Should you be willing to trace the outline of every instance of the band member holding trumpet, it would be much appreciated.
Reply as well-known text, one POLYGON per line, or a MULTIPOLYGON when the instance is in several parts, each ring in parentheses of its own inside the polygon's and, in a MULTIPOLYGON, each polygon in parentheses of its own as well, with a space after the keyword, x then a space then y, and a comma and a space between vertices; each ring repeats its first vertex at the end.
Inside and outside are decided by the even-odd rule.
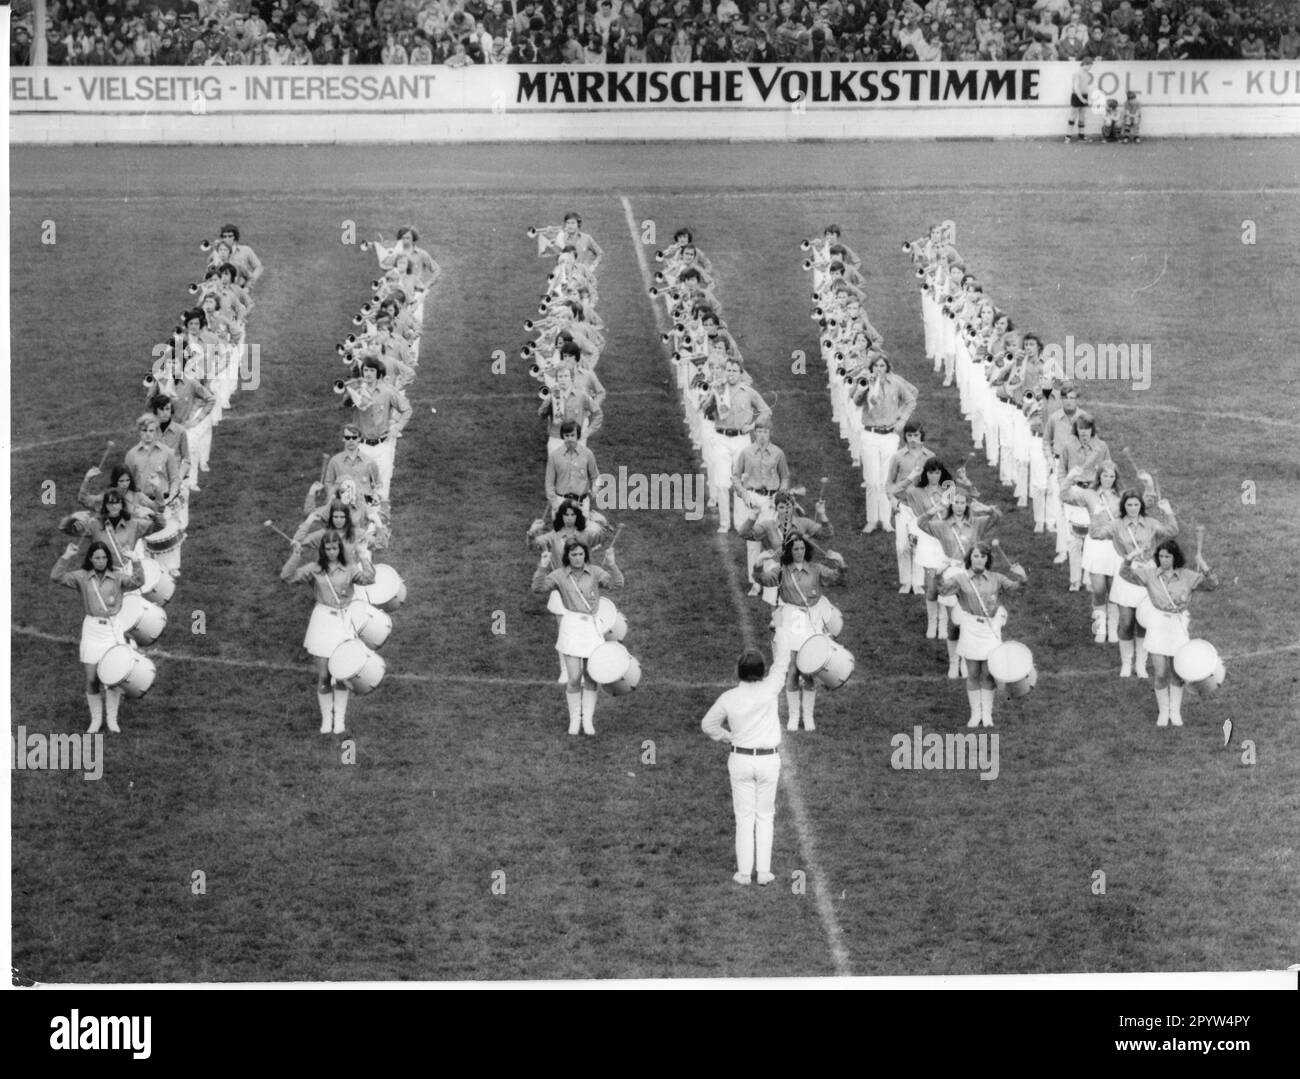
POLYGON ((101 686, 96 666, 110 648, 126 643, 118 621, 124 591, 142 584, 137 567, 112 569, 112 554, 107 543, 97 540, 90 544, 79 569, 74 569, 80 545, 70 542, 51 572, 51 581, 78 590, 85 611, 80 642, 79 654, 86 676, 86 697, 92 719, 88 733, 97 733, 106 719, 109 732, 120 733, 118 714, 122 693, 120 689, 101 686))
POLYGON ((917 394, 915 387, 901 377, 893 374, 891 362, 883 355, 876 355, 870 362, 868 375, 853 393, 853 404, 861 408, 861 461, 865 487, 866 523, 862 532, 869 533, 883 527, 885 531, 892 532, 890 505, 886 485, 890 461, 899 448, 899 437, 916 406, 917 394))
POLYGON ((564 607, 555 648, 566 665, 567 675, 566 695, 569 713, 569 734, 595 735, 593 721, 598 689, 587 670, 586 661, 604 640, 596 621, 600 588, 622 588, 625 578, 616 563, 613 545, 606 550, 603 567, 589 564, 590 548, 581 540, 573 539, 565 544, 560 567, 552 568, 549 552, 544 553, 532 580, 532 592, 543 595, 553 590, 558 592, 564 607))
POLYGON ((826 562, 815 562, 813 552, 816 545, 801 535, 794 535, 783 546, 778 567, 770 556, 753 569, 753 578, 760 585, 777 588, 777 609, 774 619, 777 628, 774 647, 781 646, 790 653, 787 687, 788 730, 798 730, 801 713, 805 729, 815 730, 816 681, 799 673, 795 659, 797 652, 812 635, 826 632, 825 621, 831 607, 823 592, 824 586, 837 586, 844 583, 846 575, 844 559, 836 552, 825 552, 826 562))
POLYGON ((967 552, 963 568, 950 567, 944 571, 939 588, 942 595, 956 595, 958 605, 954 612, 962 631, 957 647, 959 656, 967 662, 967 692, 971 710, 967 727, 993 726, 992 715, 995 686, 987 665, 988 656, 1002 641, 1002 629, 1008 615, 1000 601, 1003 593, 1017 590, 1028 580, 1025 571, 1018 563, 1008 565, 1013 577, 1006 576, 990 569, 993 545, 976 541, 967 552))
POLYGON ((349 617, 348 607, 353 598, 355 584, 372 584, 375 579, 375 570, 364 553, 355 563, 348 560, 343 539, 338 532, 327 531, 321 536, 315 560, 293 569, 287 564, 281 572, 281 579, 292 584, 310 582, 313 586, 316 603, 303 644, 315 661, 317 676, 317 693, 321 716, 320 734, 344 733, 349 691, 346 686, 332 683, 328 667, 329 657, 337 646, 356 635, 349 617))
POLYGON ((1117 606, 1117 633, 1121 662, 1120 677, 1148 677, 1144 628, 1136 621, 1136 608, 1145 597, 1144 585, 1127 569, 1133 562, 1144 563, 1153 558, 1156 545, 1163 539, 1171 539, 1179 534, 1179 525, 1168 500, 1156 498, 1151 474, 1142 471, 1139 475, 1148 484, 1145 495, 1129 490, 1120 495, 1117 517, 1113 520, 1092 519, 1089 536, 1098 541, 1110 541, 1121 561, 1111 583, 1108 599, 1117 606), (1161 511, 1164 521, 1148 515, 1148 503, 1161 511))
POLYGON ((407 398, 389 383, 380 380, 387 374, 384 362, 374 357, 367 357, 361 363, 361 384, 347 387, 347 393, 355 407, 355 424, 361 434, 360 451, 376 463, 379 475, 375 496, 382 502, 388 502, 395 461, 396 442, 411 419, 412 410, 407 398))
POLYGON ((578 264, 594 275, 605 254, 593 237, 581 230, 581 218, 577 212, 571 211, 564 216, 561 240, 563 247, 573 247, 576 252, 578 264))
MULTIPOLYGON (((773 508, 773 496, 789 488, 789 470, 784 451, 771 443, 771 422, 769 418, 756 421, 753 428, 753 443, 743 449, 734 461, 732 469, 732 489, 736 496, 736 531, 744 535, 752 519, 773 508)), ((761 544, 757 539, 746 538, 747 562, 746 576, 751 578, 761 550, 761 544)), ((762 590, 756 582, 751 587, 750 596, 758 596, 762 590)))
POLYGON ((711 385, 700 406, 705 417, 713 416, 712 430, 703 427, 703 453, 713 495, 717 501, 720 521, 719 532, 724 533, 731 529, 733 520, 731 503, 734 463, 744 449, 750 445, 750 433, 758 422, 771 420, 771 409, 756 390, 742 383, 742 369, 739 361, 731 359, 726 362, 724 381, 720 386, 711 385))
POLYGON ((231 249, 227 261, 236 267, 246 279, 247 285, 251 288, 263 274, 264 270, 262 263, 251 247, 240 242, 240 230, 234 224, 224 224, 220 232, 220 239, 228 243, 231 249))
POLYGON ((1178 649, 1189 642, 1190 594, 1197 588, 1212 590, 1218 587, 1218 579, 1202 556, 1200 550, 1202 530, 1198 529, 1198 546, 1195 569, 1185 569, 1185 557, 1174 539, 1163 540, 1155 549, 1154 563, 1131 562, 1131 574, 1144 585, 1152 607, 1146 629, 1146 648, 1152 659, 1154 688, 1158 707, 1157 726, 1182 726, 1181 706, 1184 683, 1174 668, 1173 659, 1178 649))
POLYGON ((585 447, 588 439, 599 431, 603 423, 603 413, 598 402, 585 393, 574 390, 574 369, 566 362, 555 368, 555 389, 543 393, 542 402, 538 409, 538 416, 548 416, 548 433, 547 456, 564 449, 564 442, 561 429, 566 421, 576 422, 583 434, 579 439, 585 447))
POLYGON ((915 513, 903 496, 910 487, 925 475, 926 462, 934 458, 934 452, 924 445, 925 431, 919 421, 909 420, 903 427, 903 447, 891 457, 886 476, 886 491, 890 504, 894 511, 894 530, 900 594, 917 591, 915 577, 920 576, 914 568, 912 551, 915 540, 915 513))

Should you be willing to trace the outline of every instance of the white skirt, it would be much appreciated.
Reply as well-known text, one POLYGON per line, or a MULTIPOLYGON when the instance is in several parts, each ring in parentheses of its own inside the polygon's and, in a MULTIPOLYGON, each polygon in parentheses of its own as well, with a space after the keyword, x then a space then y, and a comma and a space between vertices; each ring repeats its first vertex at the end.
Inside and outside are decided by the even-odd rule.
POLYGON ((1152 609, 1147 620, 1145 646, 1148 653, 1172 658, 1182 646, 1189 642, 1188 626, 1190 619, 1189 612, 1174 614, 1152 609))
POLYGON ((958 656, 973 661, 984 661, 1002 642, 1000 628, 990 619, 973 616, 963 611, 959 616, 960 632, 956 650, 958 656))
POLYGON ((1082 554, 1082 567, 1085 572, 1107 576, 1116 576, 1123 561, 1113 543, 1109 540, 1099 540, 1089 536, 1084 539, 1082 554))
POLYGON ((101 619, 86 615, 83 621, 79 652, 80 662, 97 664, 107 651, 116 645, 124 643, 124 638, 117 624, 116 618, 101 619))
POLYGON ((941 570, 947 565, 947 558, 939 541, 931 535, 917 529, 917 544, 913 552, 913 559, 915 564, 929 570, 941 570))
POLYGON ((1121 606, 1135 609, 1148 594, 1145 586, 1134 584, 1124 579, 1119 573, 1117 568, 1107 599, 1121 606))
POLYGON ((314 608, 302 646, 314 657, 328 659, 340 644, 356 636, 347 609, 339 609, 317 603, 314 608))
POLYGON ((774 613, 774 631, 784 640, 786 648, 792 652, 797 652, 809 638, 820 633, 806 609, 797 605, 778 603, 774 613))
POLYGON ((561 655, 575 656, 585 659, 590 657, 597 647, 604 643, 604 638, 597 626, 593 615, 566 610, 561 617, 556 649, 561 655))

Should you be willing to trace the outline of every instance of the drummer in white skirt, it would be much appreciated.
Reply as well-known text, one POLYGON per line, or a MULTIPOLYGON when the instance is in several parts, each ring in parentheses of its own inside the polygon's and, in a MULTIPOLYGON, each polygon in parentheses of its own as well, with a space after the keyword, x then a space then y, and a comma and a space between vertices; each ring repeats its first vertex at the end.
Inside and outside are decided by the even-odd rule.
POLYGON ((624 585, 624 576, 616 564, 613 547, 606 550, 603 567, 588 564, 590 550, 587 544, 575 539, 565 544, 561 567, 548 571, 549 559, 539 565, 532 580, 532 592, 543 595, 553 590, 558 592, 564 607, 555 648, 564 660, 568 675, 566 693, 570 719, 569 734, 576 735, 580 728, 587 735, 595 735, 593 723, 598 687, 587 671, 587 660, 605 640, 596 620, 602 586, 620 588, 624 585))
POLYGON ((1113 521, 1092 520, 1089 534, 1093 539, 1111 542, 1121 560, 1119 568, 1112 580, 1107 599, 1117 607, 1117 632, 1121 661, 1120 677, 1131 677, 1136 672, 1139 678, 1147 678, 1147 654, 1144 641, 1144 629, 1136 619, 1136 608, 1146 597, 1145 588, 1132 573, 1128 563, 1149 561, 1153 557, 1156 544, 1162 539, 1175 537, 1180 529, 1170 503, 1164 499, 1157 501, 1150 475, 1143 473, 1148 485, 1148 492, 1141 496, 1135 491, 1125 491, 1120 497, 1118 517, 1113 521), (1164 521, 1148 515, 1148 505, 1161 510, 1164 521))
POLYGON ((1025 571, 1018 563, 1010 567, 1015 577, 1009 577, 988 568, 991 557, 991 545, 978 541, 972 545, 965 558, 965 570, 950 568, 945 571, 939 587, 942 595, 956 594, 958 605, 954 615, 962 629, 956 649, 967 665, 967 691, 970 708, 968 727, 992 726, 992 711, 995 689, 994 680, 988 671, 987 658, 1002 642, 1002 628, 1007 618, 1007 612, 1000 602, 1002 593, 1017 590, 1028 580, 1025 571))
POLYGON ((280 577, 288 583, 312 583, 316 601, 303 645, 315 659, 317 675, 317 693, 321 716, 320 734, 344 733, 349 691, 346 686, 332 684, 327 663, 337 646, 356 636, 349 614, 349 605, 354 597, 354 584, 372 584, 375 579, 375 571, 367 556, 362 554, 357 562, 349 562, 340 533, 328 530, 320 539, 316 560, 292 570, 287 564, 280 577))
POLYGON ((937 572, 946 567, 947 559, 939 540, 919 528, 917 522, 923 516, 938 512, 945 490, 956 486, 945 466, 935 456, 925 460, 923 470, 896 494, 900 502, 899 520, 906 526, 911 553, 913 591, 924 595, 927 613, 926 638, 935 639, 940 635, 938 629, 940 610, 937 588, 937 572), (908 509, 905 517, 902 511, 904 505, 908 509))
POLYGON ((1203 558, 1198 558, 1196 569, 1187 569, 1182 551, 1174 539, 1162 541, 1155 549, 1155 564, 1134 564, 1131 571, 1144 584, 1151 606, 1146 625, 1146 647, 1152 659, 1154 688, 1158 706, 1157 726, 1182 726, 1181 706, 1184 684, 1174 668, 1173 658, 1179 649, 1189 642, 1190 594, 1197 588, 1212 590, 1218 587, 1218 579, 1203 558))
POLYGON ((752 576, 759 585, 777 588, 777 609, 774 619, 777 641, 785 640, 790 653, 790 663, 787 677, 788 731, 798 730, 801 713, 805 729, 815 730, 816 681, 799 672, 796 661, 798 651, 812 635, 827 634, 826 620, 833 607, 823 593, 823 586, 844 584, 846 569, 842 556, 828 551, 826 564, 814 561, 811 547, 804 537, 796 534, 784 543, 779 565, 774 565, 770 555, 755 566, 752 576))
POLYGON ((118 711, 122 694, 120 689, 101 686, 96 666, 110 648, 127 643, 119 622, 124 591, 142 584, 137 565, 129 569, 111 569, 112 556, 106 543, 96 540, 90 544, 79 570, 74 568, 78 553, 78 543, 69 544, 51 571, 51 581, 79 591, 85 613, 83 620, 79 651, 86 678, 86 697, 92 719, 87 733, 98 733, 106 718, 109 731, 119 734, 118 711))
POLYGON ((922 573, 913 563, 913 546, 915 542, 915 514, 907 501, 901 496, 924 475, 925 462, 935 457, 934 452, 924 445, 925 431, 919 421, 909 420, 903 427, 903 446, 890 460, 886 477, 886 492, 894 511, 894 530, 900 595, 919 590, 918 580, 922 573))
POLYGON ((1118 642, 1118 606, 1109 601, 1109 592, 1122 560, 1114 545, 1107 540, 1094 538, 1091 531, 1094 524, 1104 525, 1118 520, 1120 497, 1117 487, 1118 471, 1113 462, 1107 461, 1098 470, 1096 486, 1073 484, 1062 492, 1062 501, 1071 507, 1084 507, 1089 513, 1089 532, 1083 540, 1081 566, 1087 581, 1092 603, 1092 627, 1094 643, 1118 642))

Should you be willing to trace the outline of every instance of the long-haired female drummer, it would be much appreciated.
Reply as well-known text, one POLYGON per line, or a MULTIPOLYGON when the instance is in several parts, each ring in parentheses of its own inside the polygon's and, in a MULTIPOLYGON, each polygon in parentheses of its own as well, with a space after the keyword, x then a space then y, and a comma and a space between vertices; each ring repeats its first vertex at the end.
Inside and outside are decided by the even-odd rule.
POLYGON ((1111 542, 1122 561, 1112 580, 1107 599, 1117 607, 1117 633, 1121 662, 1120 676, 1126 678, 1136 673, 1139 678, 1147 678, 1147 652, 1144 639, 1145 631, 1136 619, 1136 608, 1145 596, 1145 588, 1132 574, 1129 563, 1150 561, 1157 543, 1164 539, 1171 539, 1179 533, 1179 526, 1170 503, 1164 499, 1157 501, 1149 474, 1143 474, 1150 488, 1144 496, 1130 489, 1120 496, 1118 515, 1114 521, 1092 520, 1089 534, 1095 540, 1111 542), (1164 521, 1148 515, 1148 503, 1162 512, 1164 521))
POLYGON ((90 492, 91 482, 103 474, 98 467, 93 467, 87 471, 77 494, 77 502, 87 509, 98 513, 103 504, 103 495, 109 490, 116 490, 122 495, 126 506, 133 516, 150 515, 161 511, 160 504, 154 499, 140 492, 136 487, 131 470, 125 464, 113 466, 109 476, 109 486, 106 491, 90 492))
MULTIPOLYGON (((948 565, 942 544, 930 533, 919 528, 918 521, 924 516, 932 516, 941 509, 944 491, 953 487, 954 482, 945 466, 934 456, 924 462, 923 470, 899 493, 900 515, 904 504, 911 515, 903 518, 912 550, 911 556, 914 587, 918 573, 922 578, 920 591, 924 592, 927 617, 926 638, 938 639, 941 606, 938 600, 937 573, 948 565)), ((947 629, 947 615, 943 610, 944 633, 947 629)))
POLYGON ((315 659, 318 701, 321 714, 320 733, 344 733, 349 691, 345 685, 332 683, 328 666, 329 657, 338 645, 355 636, 348 613, 348 607, 353 598, 355 584, 372 584, 375 578, 374 566, 364 556, 354 563, 348 560, 342 536, 333 530, 322 534, 315 560, 288 572, 282 571, 281 578, 289 583, 311 582, 316 602, 303 645, 315 659))
POLYGON ((814 635, 825 633, 825 618, 831 605, 823 593, 823 587, 844 584, 846 569, 842 556, 835 552, 827 553, 828 562, 815 561, 811 544, 801 535, 795 534, 783 545, 779 566, 772 567, 770 559, 760 559, 753 571, 754 581, 766 587, 776 586, 778 603, 775 621, 777 626, 776 641, 787 643, 791 656, 787 679, 788 731, 798 730, 801 713, 805 729, 815 730, 816 681, 800 673, 795 661, 799 649, 814 635))
POLYGON ((98 540, 91 543, 79 569, 74 569, 79 549, 77 542, 69 544, 51 572, 51 581, 79 591, 85 613, 82 626, 79 655, 86 677, 86 697, 91 717, 90 733, 98 732, 105 720, 111 733, 121 733, 117 722, 122 690, 100 685, 96 666, 110 648, 126 643, 118 621, 124 591, 141 584, 137 569, 113 569, 111 552, 107 544, 98 540))
POLYGON ((924 475, 925 462, 936 455, 924 445, 925 431, 919 421, 909 420, 903 427, 903 447, 894 454, 889 463, 886 478, 886 492, 894 511, 895 542, 900 595, 913 591, 914 581, 913 551, 915 515, 910 505, 902 499, 903 493, 924 475))
POLYGON ((1154 564, 1133 563, 1132 574, 1145 586, 1152 608, 1146 629, 1146 647, 1152 659, 1154 688, 1158 706, 1157 726, 1182 726, 1181 707, 1184 683, 1173 667, 1173 657, 1190 639, 1188 631, 1190 595, 1197 588, 1212 590, 1218 587, 1218 579, 1202 556, 1198 557, 1195 569, 1185 569, 1185 557, 1176 541, 1168 538, 1156 546, 1154 564))
POLYGON ((971 710, 967 727, 991 726, 995 685, 987 667, 988 656, 1001 642, 1001 631, 1008 614, 999 601, 1003 592, 1018 590, 1027 580, 1025 570, 1017 563, 1010 567, 1015 577, 1009 577, 989 569, 992 548, 988 543, 976 542, 968 550, 964 560, 964 569, 950 568, 944 571, 940 587, 941 594, 956 596, 958 607, 954 614, 962 629, 956 649, 967 665, 967 692, 971 710))
POLYGON ((568 676, 566 692, 570 723, 569 734, 576 735, 580 729, 587 735, 595 735, 593 723, 598 687, 587 672, 587 660, 604 639, 596 623, 600 587, 622 588, 625 576, 616 564, 613 547, 606 550, 603 567, 590 564, 590 549, 586 543, 574 538, 565 544, 560 567, 551 570, 549 556, 544 555, 533 577, 532 592, 544 595, 553 589, 558 592, 565 609, 560 624, 556 650, 564 660, 568 676))
MULTIPOLYGON (((1096 436, 1096 420, 1085 414, 1080 414, 1072 425, 1073 437, 1067 439, 1061 451, 1061 491, 1065 490, 1073 483, 1093 484, 1102 465, 1112 460, 1107 444, 1096 436)), ((1090 527, 1089 514, 1084 507, 1066 505, 1062 514, 1069 532, 1066 545, 1070 578, 1069 591, 1078 591, 1082 589, 1083 575, 1082 559, 1083 539, 1090 527)))
POLYGON ((96 516, 85 519, 88 515, 78 514, 69 519, 71 530, 87 536, 89 540, 103 543, 110 552, 112 569, 128 568, 131 562, 138 560, 137 548, 142 538, 152 532, 162 521, 161 515, 142 510, 139 516, 132 515, 121 490, 111 488, 103 493, 99 512, 96 516))
POLYGON ((1109 601, 1109 591, 1121 564, 1121 558, 1113 543, 1092 537, 1092 528, 1095 523, 1106 524, 1119 519, 1120 497, 1117 487, 1118 471, 1113 462, 1107 460, 1098 469, 1096 486, 1073 483, 1062 492, 1060 499, 1069 506, 1083 506, 1089 513, 1089 533, 1083 540, 1081 566, 1086 577, 1092 603, 1092 628, 1094 643, 1118 642, 1118 607, 1109 601))
POLYGON ((370 558, 370 548, 366 531, 367 517, 365 511, 355 506, 350 506, 339 500, 335 500, 310 514, 301 524, 292 538, 293 549, 281 573, 282 577, 292 575, 305 561, 319 552, 320 542, 328 532, 335 532, 342 539, 345 559, 351 565, 370 558))
MULTIPOLYGON (((548 568, 563 564, 564 551, 569 542, 575 540, 587 545, 589 551, 598 547, 605 537, 608 523, 599 513, 593 512, 590 522, 578 503, 564 498, 556 510, 548 530, 542 518, 535 519, 527 537, 529 544, 542 548, 541 563, 548 568)), ((568 671, 564 656, 559 655, 560 682, 568 682, 568 671)))
MULTIPOLYGON (((949 567, 959 568, 965 565, 967 556, 973 545, 983 539, 1002 516, 1000 509, 974 501, 963 487, 955 486, 945 490, 937 505, 918 518, 917 527, 940 542, 949 567)), ((958 623, 948 617, 950 609, 956 607, 958 602, 953 594, 936 590, 939 600, 938 633, 946 636, 949 662, 948 677, 954 679, 961 677, 958 644, 960 629, 958 623)))

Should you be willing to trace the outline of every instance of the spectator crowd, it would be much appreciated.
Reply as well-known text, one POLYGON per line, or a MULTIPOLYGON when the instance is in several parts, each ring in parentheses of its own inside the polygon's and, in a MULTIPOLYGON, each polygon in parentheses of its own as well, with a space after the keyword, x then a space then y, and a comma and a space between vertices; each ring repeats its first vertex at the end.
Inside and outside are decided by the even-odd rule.
MULTIPOLYGON (((1300 19, 1291 0, 996 0, 990 3, 931 0, 541 0, 298 0, 48 0, 44 36, 49 65, 174 65, 449 64, 713 63, 1081 60, 1297 59, 1300 55, 1300 19)), ((31 0, 18 0, 11 27, 11 64, 18 67, 35 62, 31 0)))

